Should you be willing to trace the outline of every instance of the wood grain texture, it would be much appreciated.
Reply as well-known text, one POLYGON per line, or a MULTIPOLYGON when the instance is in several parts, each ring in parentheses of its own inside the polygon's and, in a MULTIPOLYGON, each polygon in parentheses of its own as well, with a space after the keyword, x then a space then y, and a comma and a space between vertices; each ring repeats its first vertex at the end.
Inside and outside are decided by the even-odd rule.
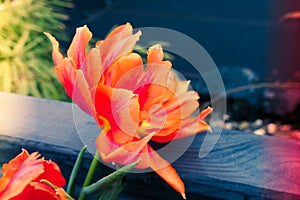
MULTIPOLYGON (((199 134, 188 149, 173 165, 184 181, 187 189, 189 199, 196 199, 200 196, 209 198, 234 199, 300 199, 300 142, 296 141, 266 136, 259 136, 249 133, 233 131, 223 131, 216 145, 210 153, 204 158, 200 159, 198 155, 200 147, 210 143, 203 144, 204 134, 199 134)), ((95 135, 100 131, 91 118, 83 118, 79 120, 80 115, 74 114, 71 103, 54 101, 4 93, 0 93, 0 160, 1 164, 22 147, 41 151, 47 157, 53 155, 53 160, 58 156, 60 162, 72 166, 78 152, 83 145, 77 132, 87 132, 87 138, 83 141, 92 144, 95 135)), ((128 183, 126 190, 131 193, 146 198, 163 199, 166 195, 175 199, 180 197, 173 191, 158 177, 152 173, 143 174, 132 174, 127 177, 128 183), (152 192, 156 189, 164 192, 152 192)), ((177 145, 169 148, 164 156, 168 157, 181 151, 177 145)), ((210 133, 209 137, 213 139, 216 135, 210 133)), ((86 160, 90 159, 91 155, 86 155, 86 160)))

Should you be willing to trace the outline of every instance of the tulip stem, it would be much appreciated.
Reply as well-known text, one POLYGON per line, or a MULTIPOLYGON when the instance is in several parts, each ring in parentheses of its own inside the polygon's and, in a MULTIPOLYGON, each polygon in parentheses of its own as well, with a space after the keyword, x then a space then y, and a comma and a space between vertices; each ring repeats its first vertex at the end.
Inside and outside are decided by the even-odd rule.
POLYGON ((91 184, 92 181, 96 171, 99 161, 98 161, 100 157, 98 152, 98 150, 95 154, 91 164, 88 172, 82 187, 78 200, 84 200, 86 196, 86 195, 83 190, 83 188, 91 184))
POLYGON ((83 156, 87 147, 86 144, 82 149, 78 155, 78 156, 75 163, 71 173, 67 189, 67 193, 71 195, 72 196, 74 196, 75 184, 75 180, 79 169, 82 162, 83 156))

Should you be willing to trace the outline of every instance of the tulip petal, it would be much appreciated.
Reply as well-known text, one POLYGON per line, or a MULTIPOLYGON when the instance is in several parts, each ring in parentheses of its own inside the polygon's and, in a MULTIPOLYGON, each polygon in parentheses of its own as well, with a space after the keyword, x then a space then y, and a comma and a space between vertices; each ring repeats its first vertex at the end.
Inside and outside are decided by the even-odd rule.
MULTIPOLYGON (((27 159, 19 166, 18 167, 15 171, 14 175, 10 178, 9 182, 6 186, 5 189, 0 192, 0 199, 9 199, 16 196, 20 195, 30 182, 34 180, 41 174, 44 172, 43 162, 40 158, 38 161, 39 154, 38 153, 34 153, 30 155, 29 155, 27 159)), ((23 151, 20 157, 18 157, 14 158, 17 159, 22 158, 22 154, 27 152, 23 151)), ((9 166, 13 163, 8 163, 9 166)), ((1 179, 5 177, 4 175, 1 179)), ((7 167, 9 168, 12 166, 7 167)))
POLYGON ((213 110, 213 109, 214 108, 208 107, 202 111, 201 112, 199 116, 200 120, 202 120, 208 116, 213 110))
POLYGON ((91 97, 94 101, 95 95, 95 91, 100 80, 101 76, 103 73, 103 68, 101 60, 100 51, 100 50, 96 48, 92 48, 89 52, 84 63, 81 68, 83 72, 84 76, 85 79, 88 85, 89 90, 90 90, 91 97))
POLYGON ((59 44, 55 38, 50 34, 49 33, 45 33, 45 34, 49 39, 51 41, 53 50, 52 51, 52 55, 55 68, 58 79, 65 88, 67 93, 70 97, 72 97, 73 87, 73 82, 75 78, 76 74, 74 63, 71 58, 63 58, 63 55, 60 53, 59 48, 59 44))
POLYGON ((134 34, 132 34, 132 28, 130 25, 130 28, 126 28, 122 29, 111 35, 104 40, 100 42, 98 42, 96 46, 100 49, 101 54, 101 58, 104 69, 105 72, 111 64, 117 59, 121 56, 127 55, 127 54, 131 53, 136 43, 139 39, 141 35, 140 31, 134 34))
POLYGON ((160 130, 156 135, 152 137, 152 140, 157 142, 162 143, 168 142, 175 139, 178 139, 195 135, 195 134, 200 133, 206 131, 210 131, 211 133, 211 129, 210 127, 203 119, 212 112, 212 108, 208 107, 208 108, 202 111, 198 117, 194 117, 194 118, 189 117, 182 119, 178 122, 177 126, 175 126, 176 123, 172 122, 172 121, 164 126, 164 129, 160 130), (177 129, 172 128, 172 123, 176 128, 177 129), (170 129, 167 128, 170 127, 170 129))
POLYGON ((66 180, 65 179, 61 174, 61 172, 59 166, 54 162, 50 160, 46 160, 42 159, 44 161, 43 163, 44 167, 44 171, 48 173, 44 173, 38 177, 38 180, 45 179, 49 181, 53 184, 58 187, 62 187, 66 184, 66 180))
POLYGON ((27 187, 27 191, 25 191, 22 193, 22 197, 27 199, 34 200, 63 200, 59 198, 54 189, 47 185, 39 182, 32 182, 28 188, 27 187), (35 192, 32 192, 33 191, 35 192))
POLYGON ((163 52, 162 47, 160 44, 156 44, 156 45, 151 46, 148 51, 147 62, 149 64, 154 64, 152 63, 158 64, 163 61, 164 56, 163 52))
POLYGON ((199 119, 200 118, 191 118, 184 120, 182 123, 182 125, 178 131, 174 139, 177 139, 186 137, 194 135, 198 133, 200 133, 206 131, 211 131, 211 129, 209 125, 204 121, 199 119))
POLYGON ((172 97, 164 104, 164 107, 169 116, 169 120, 178 118, 183 119, 190 116, 193 112, 195 112, 199 105, 198 101, 199 97, 197 93, 193 91, 188 91, 188 88, 190 81, 178 81, 174 78, 172 78, 173 83, 175 86, 174 93, 172 97), (174 115, 174 117, 171 116, 174 115))
POLYGON ((125 34, 124 33, 129 34, 127 35, 128 37, 131 33, 131 32, 133 29, 130 23, 125 23, 127 24, 121 25, 113 29, 106 37, 107 38, 105 39, 110 38, 121 33, 125 34))
MULTIPOLYGON (((115 132, 111 130, 106 130, 104 129, 99 135, 97 138, 95 143, 98 150, 102 159, 106 162, 114 162, 125 165, 129 164, 139 159, 143 154, 148 147, 148 143, 152 137, 155 133, 150 134, 142 139, 138 140, 133 139, 125 144, 121 145, 115 142, 114 138, 115 132)), ((142 159, 136 167, 139 168, 145 168, 149 167, 149 162, 148 164, 147 160, 145 164, 145 159, 142 159)))
POLYGON ((155 65, 156 66, 147 66, 147 68, 142 77, 137 85, 137 89, 133 92, 139 95, 139 103, 142 111, 143 110, 148 110, 150 109, 152 105, 158 104, 162 104, 169 95, 170 91, 170 89, 167 85, 168 77, 169 77, 170 69, 168 68, 155 65))
POLYGON ((72 98, 73 90, 73 85, 76 78, 77 71, 74 66, 74 63, 68 58, 64 58, 55 68, 56 73, 59 80, 64 87, 69 97, 72 98))
POLYGON ((59 44, 55 38, 50 34, 45 32, 44 34, 47 36, 52 44, 53 52, 52 50, 52 55, 54 63, 55 67, 56 66, 60 63, 63 58, 63 55, 60 53, 59 48, 59 44))
POLYGON ((161 104, 173 95, 173 85, 169 85, 169 80, 172 75, 171 68, 171 63, 167 61, 163 61, 163 53, 161 45, 155 45, 149 48, 148 55, 148 62, 147 67, 145 71, 138 82, 134 93, 139 94, 139 102, 142 110, 149 110, 153 105, 157 104, 161 104))
POLYGON ((168 85, 172 85, 173 94, 162 105, 160 109, 157 109, 151 112, 151 108, 149 112, 150 123, 149 127, 144 130, 149 133, 154 131, 158 133, 151 139, 157 142, 168 142, 174 139, 190 136, 203 131, 210 130, 210 128, 203 120, 207 115, 211 113, 211 108, 202 111, 198 118, 191 118, 191 115, 195 112, 199 105, 198 100, 199 97, 197 93, 193 91, 188 91, 189 81, 179 81, 172 77, 171 78, 168 85))
POLYGON ((94 116, 95 116, 95 111, 93 102, 89 88, 88 83, 87 83, 83 73, 81 70, 78 70, 76 76, 76 78, 73 83, 73 91, 72 96, 71 96, 74 102, 84 111, 88 114, 94 116))
MULTIPOLYGON (((97 112, 109 122, 111 128, 121 130, 121 132, 126 134, 121 137, 117 134, 115 138, 119 143, 123 143, 129 139, 136 136, 138 126, 139 118, 139 111, 138 96, 127 90, 121 89, 112 88, 102 84, 99 84, 97 88, 96 94, 95 105, 97 112)), ((102 127, 106 124, 100 121, 99 122, 102 127)))
POLYGON ((168 116, 168 120, 174 120, 183 119, 190 116, 193 112, 195 112, 199 105, 198 100, 197 102, 198 94, 193 91, 189 91, 185 93, 180 95, 174 94, 174 96, 168 100, 164 105, 163 103, 163 109, 156 111, 158 112, 153 113, 152 112, 153 116, 162 116, 165 112, 168 116))
POLYGON ((63 188, 57 188, 56 191, 57 196, 58 195, 60 200, 69 200, 74 198, 70 198, 70 197, 63 188))
POLYGON ((136 81, 132 81, 134 80, 138 80, 143 72, 143 62, 141 56, 135 53, 132 53, 127 56, 124 56, 120 58, 115 62, 112 65, 109 69, 105 78, 105 84, 110 85, 113 87, 126 89, 129 90, 134 90, 136 86, 136 81))
MULTIPOLYGON (((167 88, 171 90, 165 90, 170 95, 164 95, 165 99, 161 99, 161 105, 154 109, 152 109, 156 106, 152 105, 148 112, 148 116, 146 115, 145 117, 150 125, 147 128, 146 126, 144 132, 150 133, 154 131, 157 132, 154 138, 165 136, 167 136, 163 142, 168 142, 167 139, 169 140, 173 139, 177 130, 180 129, 182 122, 185 118, 190 118, 190 115, 198 108, 199 104, 197 100, 199 97, 197 93, 193 91, 187 91, 189 82, 187 81, 182 81, 180 82, 172 80, 172 86, 167 88)), ((162 91, 162 89, 159 90, 162 91)))
POLYGON ((174 168, 165 160, 159 156, 159 154, 150 147, 149 148, 149 155, 150 167, 162 178, 172 187, 181 194, 184 199, 186 199, 185 193, 185 189, 183 181, 181 179, 174 168))
POLYGON ((9 182, 13 177, 16 172, 22 164, 29 156, 28 152, 24 149, 23 148, 22 153, 21 153, 13 159, 7 164, 3 164, 2 168, 2 172, 3 176, 0 179, 0 192, 4 190, 4 189, 8 184, 9 182))
POLYGON ((140 158, 140 163, 135 168, 146 168, 150 167, 160 176, 171 186, 176 190, 181 193, 183 197, 185 196, 184 191, 184 185, 182 181, 178 175, 175 170, 168 162, 163 159, 147 144, 154 134, 154 133, 149 135, 145 137, 141 140, 128 142, 127 144, 121 145, 115 143, 109 138, 113 137, 108 135, 115 134, 110 131, 105 131, 101 132, 95 142, 97 148, 100 153, 101 158, 106 162, 114 162, 125 165, 130 163, 140 158))
POLYGON ((76 33, 67 52, 68 57, 73 59, 73 60, 75 63, 76 69, 79 69, 82 65, 85 59, 86 55, 86 49, 89 42, 92 37, 92 33, 91 33, 86 25, 82 27, 76 29, 76 33))

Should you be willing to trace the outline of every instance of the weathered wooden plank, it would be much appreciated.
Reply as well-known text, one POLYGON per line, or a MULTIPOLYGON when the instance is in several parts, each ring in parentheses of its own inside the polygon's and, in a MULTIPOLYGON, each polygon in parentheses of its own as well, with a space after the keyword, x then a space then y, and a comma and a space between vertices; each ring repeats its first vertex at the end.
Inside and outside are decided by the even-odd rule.
MULTIPOLYGON (((283 193, 299 194, 300 178, 299 180, 300 161, 299 156, 300 149, 299 142, 286 140, 282 140, 278 138, 256 136, 249 133, 230 131, 224 131, 213 151, 203 159, 197 158, 197 152, 203 140, 203 137, 197 137, 193 144, 188 150, 174 166, 181 171, 190 173, 185 174, 187 180, 190 182, 198 183, 213 187, 218 187, 231 192, 236 191, 238 193, 254 197, 263 197, 275 199, 281 195, 286 195, 283 193)), ((211 196, 220 197, 216 191, 212 191, 211 196)), ((190 184, 191 189, 197 190, 196 184, 190 184)))
POLYGON ((55 144, 58 146, 62 146, 68 149, 79 150, 82 145, 78 139, 76 132, 76 128, 72 119, 72 108, 71 104, 67 103, 29 97, 16 95, 17 94, 0 93, 0 132, 5 135, 18 138, 27 138, 34 141, 43 142, 51 144, 55 144))
MULTIPOLYGON (((203 144, 204 134, 200 134, 194 139, 193 143, 180 159, 175 162, 174 166, 184 180, 190 199, 198 199, 199 195, 212 198, 233 199, 256 199, 267 198, 274 199, 283 198, 295 199, 300 198, 300 142, 267 136, 258 136, 248 133, 224 130, 218 142, 206 157, 201 159, 198 155, 201 145, 210 145, 209 143, 203 144)), ((83 145, 77 134, 77 130, 86 132, 90 130, 94 133, 98 130, 97 126, 90 118, 74 121, 72 105, 68 103, 4 93, 0 93, 0 162, 7 161, 10 152, 14 152, 21 147, 36 149, 48 155, 55 154, 59 156, 60 162, 64 161, 67 165, 71 166, 77 153, 83 145)), ((179 198, 176 192, 164 188, 165 192, 153 192, 153 190, 161 191, 161 185, 168 186, 154 174, 132 174, 128 177, 129 183, 126 189, 130 192, 146 198, 162 198, 167 195, 179 198)), ((168 149, 170 155, 177 153, 179 149, 175 146, 168 149)), ((92 144, 93 136, 86 141, 92 144)), ((217 136, 212 134, 208 136, 212 139, 217 136)))

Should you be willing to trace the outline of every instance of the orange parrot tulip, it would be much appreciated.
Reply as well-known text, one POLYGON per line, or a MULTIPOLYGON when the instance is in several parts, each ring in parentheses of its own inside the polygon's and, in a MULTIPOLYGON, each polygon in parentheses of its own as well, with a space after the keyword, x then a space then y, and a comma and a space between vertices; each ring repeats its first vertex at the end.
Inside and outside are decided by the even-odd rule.
POLYGON ((23 149, 22 153, 21 153, 9 162, 10 163, 2 165, 2 171, 3 175, 0 179, 0 199, 4 199, 9 200, 9 199, 18 200, 24 199, 41 200, 39 199, 48 200, 65 200, 67 199, 62 191, 58 192, 49 186, 41 182, 42 178, 50 182, 63 190, 62 188, 66 183, 64 178, 61 173, 59 168, 56 163, 55 163, 50 160, 48 161, 43 158, 38 159, 40 156, 37 152, 30 154, 25 150, 23 149))
POLYGON ((148 50, 147 64, 144 68, 141 56, 131 52, 142 33, 132 34, 132 28, 129 23, 118 27, 109 34, 105 40, 97 42, 96 47, 91 49, 85 54, 86 47, 91 35, 86 26, 79 28, 68 51, 68 58, 63 58, 58 49, 58 43, 51 35, 47 34, 53 44, 53 57, 58 77, 69 95, 83 110, 95 118, 102 130, 95 142, 101 157, 105 162, 115 162, 121 164, 128 164, 140 159, 139 163, 135 168, 151 168, 185 198, 185 190, 184 185, 174 168, 155 151, 149 144, 150 140, 161 143, 193 135, 210 129, 209 125, 202 120, 212 112, 211 108, 204 109, 197 117, 191 117, 199 106, 198 100, 199 96, 196 92, 188 90, 189 81, 182 81, 177 79, 171 67, 171 62, 163 60, 163 51, 161 45, 154 45, 148 50))

